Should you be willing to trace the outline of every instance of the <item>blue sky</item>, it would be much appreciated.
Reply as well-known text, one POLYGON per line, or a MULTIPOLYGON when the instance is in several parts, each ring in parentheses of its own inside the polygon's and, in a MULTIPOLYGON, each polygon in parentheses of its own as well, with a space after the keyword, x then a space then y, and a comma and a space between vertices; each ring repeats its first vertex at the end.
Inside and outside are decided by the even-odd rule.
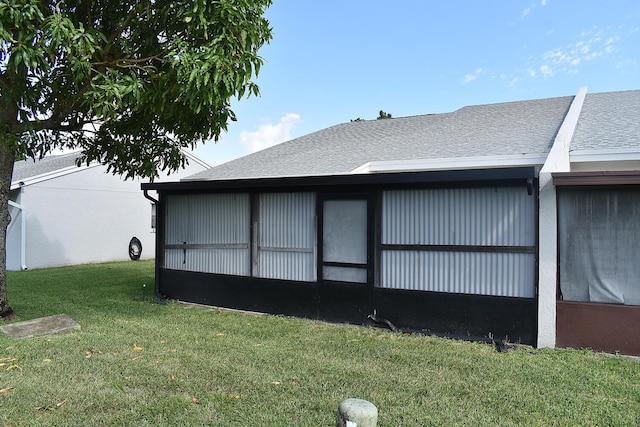
POLYGON ((266 62, 256 80, 262 96, 234 102, 233 107, 237 117, 218 143, 208 142, 195 150, 196 155, 213 165, 245 155, 262 148, 356 118, 375 119, 381 109, 396 117, 453 111, 467 105, 572 95, 583 85, 593 92, 640 89, 640 2, 636 0, 583 1, 565 0, 450 0, 446 1, 414 0, 383 1, 379 0, 275 0, 266 14, 273 28, 273 40, 259 52, 266 62))

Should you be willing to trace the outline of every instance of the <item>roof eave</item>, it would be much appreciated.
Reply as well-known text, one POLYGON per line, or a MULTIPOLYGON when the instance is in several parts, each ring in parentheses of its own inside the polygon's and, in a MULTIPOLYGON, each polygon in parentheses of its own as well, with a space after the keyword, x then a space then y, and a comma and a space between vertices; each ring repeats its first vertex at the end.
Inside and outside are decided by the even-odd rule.
POLYGON ((409 172, 400 172, 311 176, 217 180, 186 181, 155 183, 143 183, 140 187, 144 190, 155 190, 161 192, 206 192, 229 191, 248 191, 271 190, 288 191, 296 189, 309 191, 327 187, 357 189, 359 187, 371 187, 426 184, 496 182, 524 182, 536 177, 536 167, 528 167, 451 170, 440 170, 409 172))

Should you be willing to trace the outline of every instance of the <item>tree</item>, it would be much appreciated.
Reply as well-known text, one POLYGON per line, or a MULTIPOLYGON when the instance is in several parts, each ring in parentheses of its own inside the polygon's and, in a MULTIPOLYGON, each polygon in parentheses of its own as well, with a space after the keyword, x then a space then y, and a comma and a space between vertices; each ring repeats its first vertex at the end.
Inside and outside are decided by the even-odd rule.
POLYGON ((392 118, 392 116, 391 114, 386 112, 382 110, 380 110, 379 115, 377 118, 377 120, 384 119, 388 119, 392 118))
POLYGON ((258 87, 253 81, 263 62, 257 51, 272 38, 269 22, 263 17, 272 0, 0 0, 0 315, 11 313, 6 294, 6 231, 10 219, 7 205, 14 161, 18 158, 41 157, 54 148, 80 149, 84 154, 80 162, 100 161, 111 172, 128 178, 139 177, 153 179, 162 171, 175 171, 187 163, 182 150, 205 140, 217 140, 235 115, 230 107, 231 99, 260 94, 258 87))

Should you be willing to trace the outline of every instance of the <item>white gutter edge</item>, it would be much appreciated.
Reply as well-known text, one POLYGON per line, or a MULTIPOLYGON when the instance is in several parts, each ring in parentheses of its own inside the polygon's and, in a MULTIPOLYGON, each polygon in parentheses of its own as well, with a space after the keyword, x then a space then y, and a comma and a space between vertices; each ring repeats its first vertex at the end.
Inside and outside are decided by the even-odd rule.
POLYGON ((183 152, 188 159, 188 160, 193 161, 205 169, 209 169, 213 167, 212 166, 202 159, 201 159, 194 154, 190 151, 184 150, 183 152))
POLYGON ((421 171, 484 168, 494 168, 520 166, 543 165, 547 157, 546 154, 539 154, 534 154, 466 157, 459 157, 428 159, 395 160, 383 161, 374 161, 368 162, 349 172, 352 174, 361 174, 385 172, 421 171))
POLYGON ((8 202, 9 205, 18 209, 21 211, 21 256, 20 254, 21 262, 21 270, 27 270, 26 261, 26 230, 25 211, 25 207, 10 200, 8 202))
POLYGON ((34 184, 52 179, 72 173, 83 170, 99 166, 100 165, 98 162, 94 162, 89 165, 79 166, 74 165, 53 171, 29 177, 24 179, 17 182, 12 182, 10 189, 13 190, 29 185, 34 184))
POLYGON ((571 151, 569 152, 571 163, 596 162, 611 161, 640 160, 640 149, 636 148, 622 148, 620 149, 605 149, 577 150, 571 151))

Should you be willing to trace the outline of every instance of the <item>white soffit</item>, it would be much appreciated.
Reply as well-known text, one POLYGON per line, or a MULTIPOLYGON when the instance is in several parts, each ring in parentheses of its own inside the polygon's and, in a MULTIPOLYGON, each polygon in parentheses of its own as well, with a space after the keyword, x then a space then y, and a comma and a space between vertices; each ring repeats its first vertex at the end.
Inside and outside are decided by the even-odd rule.
POLYGON ((492 168, 511 167, 543 165, 546 159, 546 154, 538 154, 507 155, 493 156, 462 157, 401 160, 379 161, 374 161, 368 162, 350 172, 352 174, 359 174, 391 172, 428 171, 485 168, 492 168))

